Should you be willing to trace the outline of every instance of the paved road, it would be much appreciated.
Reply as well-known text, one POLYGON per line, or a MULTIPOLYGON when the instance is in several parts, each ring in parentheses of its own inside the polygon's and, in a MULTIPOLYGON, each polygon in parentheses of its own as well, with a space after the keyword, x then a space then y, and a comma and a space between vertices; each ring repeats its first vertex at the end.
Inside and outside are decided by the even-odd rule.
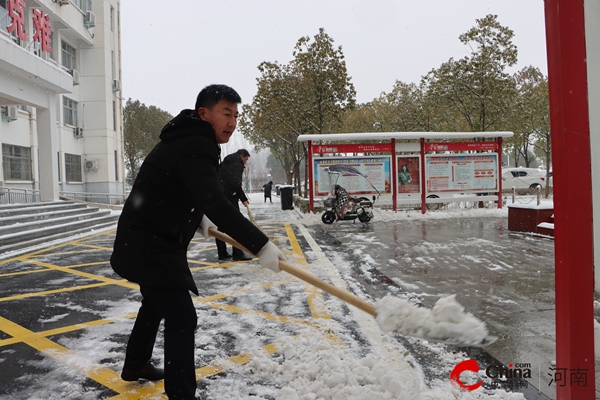
POLYGON ((432 307, 438 298, 453 294, 466 309, 485 321, 491 334, 500 337, 497 342, 484 349, 504 364, 529 363, 538 374, 528 381, 553 398, 553 388, 548 389, 547 371, 555 357, 553 255, 553 242, 549 239, 511 234, 506 228, 506 220, 494 218, 455 219, 387 222, 372 223, 367 227, 350 224, 322 227, 325 231, 350 248, 369 264, 378 269, 406 291, 416 295, 425 306, 432 307))
MULTIPOLYGON (((554 398, 554 386, 548 386, 550 364, 554 359, 553 243, 550 239, 509 233, 502 218, 437 219, 390 222, 374 220, 371 224, 338 223, 327 226, 317 221, 303 225, 298 212, 280 209, 279 199, 274 195, 275 204, 251 203, 253 215, 268 235, 299 262, 313 257, 309 241, 314 241, 337 267, 353 291, 377 298, 389 293, 402 293, 418 300, 430 308, 441 295, 456 294, 460 303, 487 323, 491 332, 501 338, 485 350, 460 348, 483 365, 497 363, 531 363, 533 374, 529 388, 520 388, 528 399, 554 398)), ((132 399, 141 394, 161 396, 163 384, 143 385, 122 382, 118 379, 124 346, 137 308, 139 296, 135 285, 118 278, 108 266, 114 231, 106 231, 60 244, 48 246, 0 261, 0 399, 51 398, 132 399), (79 356, 87 354, 100 354, 87 365, 82 365, 79 356), (49 393, 48 381, 57 383, 49 393), (60 388, 68 381, 73 387, 60 388), (97 350, 106 345, 106 351, 97 350)), ((213 243, 199 239, 194 241, 190 254, 191 265, 195 279, 202 282, 199 313, 207 333, 199 338, 198 364, 208 365, 216 359, 231 357, 250 349, 267 345, 278 335, 295 335, 316 315, 322 315, 327 310, 304 307, 270 307, 271 298, 284 298, 283 304, 306 304, 306 294, 315 295, 293 279, 276 278, 265 291, 264 277, 252 281, 256 262, 232 264, 225 275, 217 261, 213 243), (254 314, 264 315, 286 315, 284 324, 256 322, 254 314), (231 320, 229 314, 243 315, 244 331, 232 331, 228 327, 239 322, 239 318, 231 320), (233 291, 242 272, 248 279, 247 286, 239 292, 233 291), (239 297, 244 290, 254 293, 253 297, 239 297), (227 305, 219 304, 217 299, 225 299, 227 305)), ((430 378, 441 378, 435 355, 418 341, 396 337, 410 351, 430 378)), ((363 347, 367 342, 352 324, 340 328, 345 340, 358 340, 363 347)), ((206 389, 217 372, 200 367, 200 391, 206 389)))

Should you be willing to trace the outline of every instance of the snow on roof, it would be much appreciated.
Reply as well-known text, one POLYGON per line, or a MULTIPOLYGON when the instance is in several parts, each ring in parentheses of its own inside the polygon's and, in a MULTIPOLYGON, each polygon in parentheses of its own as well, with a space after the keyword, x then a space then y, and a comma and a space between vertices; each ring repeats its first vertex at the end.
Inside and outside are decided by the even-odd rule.
POLYGON ((506 138, 514 136, 514 132, 504 131, 491 131, 487 132, 390 132, 346 133, 316 134, 299 135, 298 142, 313 141, 331 141, 335 140, 346 141, 371 140, 409 139, 450 139, 473 138, 495 138, 499 137, 506 138))

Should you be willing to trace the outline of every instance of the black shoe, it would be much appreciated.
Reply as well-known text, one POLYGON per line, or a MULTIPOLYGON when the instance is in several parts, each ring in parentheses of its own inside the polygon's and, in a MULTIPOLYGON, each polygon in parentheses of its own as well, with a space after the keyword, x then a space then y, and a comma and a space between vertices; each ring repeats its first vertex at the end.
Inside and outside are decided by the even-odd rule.
POLYGON ((248 257, 244 255, 234 255, 233 257, 233 261, 249 261, 253 259, 253 257, 248 257))
POLYGON ((219 255, 218 258, 219 261, 224 261, 229 259, 232 258, 232 255, 228 254, 224 255, 219 255))
POLYGON ((140 379, 143 379, 151 381, 156 381, 164 379, 165 376, 164 369, 155 367, 152 363, 148 362, 144 367, 136 369, 130 369, 124 368, 121 374, 121 378, 125 381, 136 381, 140 379))

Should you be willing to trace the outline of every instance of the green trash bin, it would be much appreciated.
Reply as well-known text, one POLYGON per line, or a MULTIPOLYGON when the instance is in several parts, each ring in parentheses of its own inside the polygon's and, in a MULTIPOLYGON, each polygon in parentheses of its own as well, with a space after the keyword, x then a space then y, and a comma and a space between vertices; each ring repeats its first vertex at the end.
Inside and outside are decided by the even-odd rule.
POLYGON ((291 210, 294 208, 293 205, 293 194, 294 186, 292 185, 280 185, 279 188, 281 200, 281 209, 284 210, 291 210))

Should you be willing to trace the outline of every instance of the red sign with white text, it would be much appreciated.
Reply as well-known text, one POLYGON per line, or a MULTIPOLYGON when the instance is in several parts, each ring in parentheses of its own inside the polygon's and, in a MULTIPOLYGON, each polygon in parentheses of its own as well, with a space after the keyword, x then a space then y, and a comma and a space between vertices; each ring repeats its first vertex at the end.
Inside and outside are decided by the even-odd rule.
POLYGON ((339 144, 317 145, 313 145, 313 154, 320 154, 343 153, 372 153, 391 152, 391 143, 376 143, 374 144, 360 143, 358 144, 339 144))
POLYGON ((498 142, 438 142, 436 143, 425 143, 425 151, 431 152, 434 151, 457 151, 480 150, 498 150, 498 142))

